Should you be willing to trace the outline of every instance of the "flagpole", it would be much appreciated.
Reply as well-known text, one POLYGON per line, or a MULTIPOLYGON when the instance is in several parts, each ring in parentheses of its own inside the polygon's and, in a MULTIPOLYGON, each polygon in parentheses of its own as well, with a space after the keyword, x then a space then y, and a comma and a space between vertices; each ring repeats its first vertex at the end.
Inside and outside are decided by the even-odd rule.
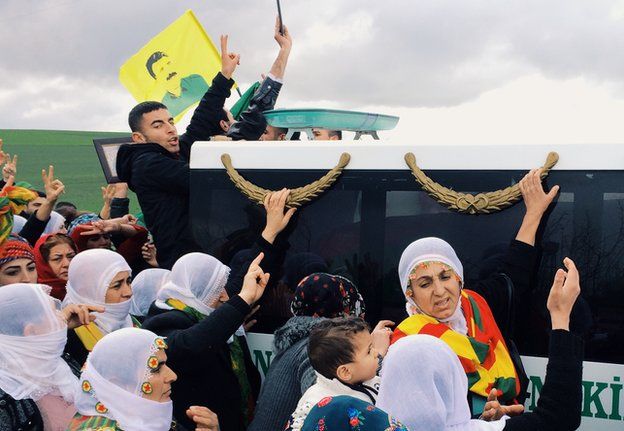
POLYGON ((239 87, 237 85, 236 89, 238 94, 239 94, 239 98, 242 98, 242 94, 239 87))

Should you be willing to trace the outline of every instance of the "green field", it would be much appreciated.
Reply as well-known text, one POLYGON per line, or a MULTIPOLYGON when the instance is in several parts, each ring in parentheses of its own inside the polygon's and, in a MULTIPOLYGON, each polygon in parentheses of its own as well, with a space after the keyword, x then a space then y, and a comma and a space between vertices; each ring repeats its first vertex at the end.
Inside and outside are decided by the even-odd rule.
MULTIPOLYGON (((102 205, 102 201, 100 187, 105 185, 105 179, 92 142, 93 138, 108 138, 122 136, 128 136, 128 133, 76 131, 24 130, 6 130, 0 129, 0 137, 4 142, 3 150, 11 154, 18 154, 17 181, 28 181, 36 187, 42 187, 41 170, 53 164, 55 168, 55 175, 66 185, 66 192, 60 199, 75 203, 79 209, 98 212, 102 205)), ((136 199, 132 194, 131 199, 131 211, 136 213, 139 209, 136 199)))

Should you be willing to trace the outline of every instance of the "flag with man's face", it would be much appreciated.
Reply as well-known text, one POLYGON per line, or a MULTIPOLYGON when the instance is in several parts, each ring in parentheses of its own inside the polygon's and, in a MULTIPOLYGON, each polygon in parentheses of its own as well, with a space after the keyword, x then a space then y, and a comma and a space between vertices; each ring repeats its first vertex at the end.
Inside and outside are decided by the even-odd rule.
POLYGON ((200 101, 216 74, 221 68, 221 58, 220 53, 191 10, 187 10, 184 14, 151 40, 120 67, 119 80, 130 92, 138 102, 151 100, 163 102, 177 122, 192 107, 200 101))

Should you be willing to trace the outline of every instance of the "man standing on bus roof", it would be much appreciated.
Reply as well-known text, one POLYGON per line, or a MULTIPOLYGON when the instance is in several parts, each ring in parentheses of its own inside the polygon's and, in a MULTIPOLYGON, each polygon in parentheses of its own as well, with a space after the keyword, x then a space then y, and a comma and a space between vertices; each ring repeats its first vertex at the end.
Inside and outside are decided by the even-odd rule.
POLYGON ((227 52, 227 36, 221 36, 222 67, 194 113, 191 121, 184 134, 179 137, 172 115, 163 103, 155 101, 142 102, 134 107, 129 114, 129 126, 132 132, 133 144, 123 145, 118 151, 116 165, 119 178, 128 183, 131 190, 135 192, 144 215, 146 224, 153 236, 161 267, 170 268, 179 257, 187 253, 201 250, 192 233, 189 221, 189 205, 190 171, 189 164, 191 145, 198 140, 209 140, 210 136, 220 133, 219 121, 226 117, 223 106, 233 84, 232 76, 239 62, 240 55, 227 52))
POLYGON ((227 52, 227 36, 221 36, 222 70, 215 77, 210 87, 200 102, 185 133, 179 136, 171 114, 163 103, 155 101, 142 102, 131 110, 128 121, 132 134, 133 144, 122 145, 117 155, 116 166, 119 178, 135 192, 144 215, 146 225, 153 235, 159 262, 163 268, 171 268, 178 258, 186 253, 202 250, 192 234, 189 218, 190 169, 189 165, 191 146, 197 140, 209 140, 211 136, 222 134, 232 129, 233 139, 249 139, 253 134, 257 140, 266 129, 266 122, 261 109, 268 104, 274 104, 280 88, 292 42, 286 28, 283 36, 276 31, 275 39, 280 46, 280 51, 267 78, 252 101, 250 107, 241 117, 241 121, 234 123, 231 114, 222 108, 234 82, 231 77, 240 61, 239 54, 227 52))

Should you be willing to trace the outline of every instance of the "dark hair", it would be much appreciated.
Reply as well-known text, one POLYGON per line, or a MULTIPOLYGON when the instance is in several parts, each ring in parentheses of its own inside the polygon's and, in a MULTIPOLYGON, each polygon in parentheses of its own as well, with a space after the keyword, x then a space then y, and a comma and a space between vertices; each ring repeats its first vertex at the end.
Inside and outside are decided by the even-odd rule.
POLYGON ((55 211, 65 218, 65 227, 69 226, 69 225, 78 215, 78 211, 75 207, 67 205, 61 206, 57 205, 55 209, 55 211))
POLYGON ((228 112, 224 109, 220 109, 222 110, 218 111, 218 121, 222 121, 221 120, 228 122, 229 120, 227 113, 228 112))
POLYGON ((45 198, 46 196, 45 192, 40 191, 36 190, 31 190, 39 196, 37 197, 45 198))
POLYGON ((156 79, 156 75, 153 71, 153 64, 155 63, 164 57, 168 57, 166 56, 168 55, 163 52, 157 51, 152 54, 148 59, 146 63, 146 67, 148 72, 152 77, 152 78, 156 79))
POLYGON ((73 208, 75 211, 77 208, 78 207, 74 204, 70 202, 66 201, 59 201, 61 202, 57 202, 55 206, 55 210, 57 210, 62 207, 66 207, 73 208))
POLYGON ((337 136, 339 140, 342 140, 342 131, 338 130, 328 130, 328 135, 330 138, 334 136, 337 136))
POLYGON ((78 253, 77 247, 72 239, 66 235, 58 233, 59 234, 50 235, 46 240, 40 247, 39 250, 42 256, 46 262, 49 262, 50 252, 53 247, 60 244, 67 244, 72 248, 75 253, 78 253))
POLYGON ((357 317, 349 317, 347 318, 341 318, 329 319, 322 322, 315 326, 310 335, 308 345, 308 354, 310 363, 315 370, 328 379, 332 379, 337 377, 336 372, 339 366, 353 362, 355 353, 355 347, 353 341, 353 336, 361 332, 371 330, 365 321, 357 317))
POLYGON ((138 104, 130 111, 128 119, 128 123, 130 128, 132 132, 138 132, 141 130, 140 126, 143 115, 147 113, 155 111, 161 109, 168 109, 165 105, 160 102, 154 101, 146 101, 138 104))

